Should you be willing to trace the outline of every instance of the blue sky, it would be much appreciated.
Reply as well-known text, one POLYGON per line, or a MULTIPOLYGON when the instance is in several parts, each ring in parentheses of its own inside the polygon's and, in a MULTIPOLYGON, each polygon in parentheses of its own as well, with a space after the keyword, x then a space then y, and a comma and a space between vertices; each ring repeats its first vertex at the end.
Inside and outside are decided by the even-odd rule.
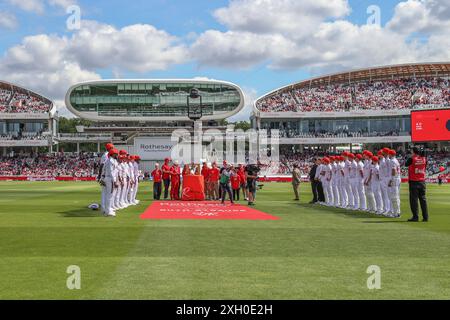
POLYGON ((181 78, 204 77, 231 81, 245 89, 250 100, 278 87, 327 72, 384 64, 449 59, 449 41, 441 41, 450 20, 447 0, 407 0, 403 1, 373 0, 253 0, 196 0, 192 1, 170 0, 97 1, 75 0, 0 0, 0 78, 28 86, 61 102, 65 86, 90 77, 105 78, 181 78), (94 45, 88 38, 79 36, 81 30, 67 31, 66 21, 69 16, 64 10, 73 3, 81 8, 82 31, 86 20, 90 23, 88 37, 104 34, 100 29, 112 28, 110 48, 100 58, 94 55, 109 43, 107 36, 97 41, 98 48, 84 49, 94 45), (149 36, 136 43, 127 42, 133 35, 122 30, 132 25, 145 25, 155 29, 145 29, 149 36), (369 15, 366 10, 372 5, 380 8, 381 25, 377 28, 365 28, 369 15), (155 65, 138 66, 146 60, 155 60, 155 65), (123 56, 115 56, 116 48, 123 47, 123 56), (35 80, 29 79, 28 72, 41 75, 35 80), (439 48, 430 47, 430 42, 441 43, 439 48), (412 21, 420 21, 415 29, 410 27, 412 21), (93 63, 88 63, 87 51, 92 57, 93 63), (42 73, 38 66, 49 66, 42 73), (47 83, 44 76, 55 80, 47 83), (46 47, 40 48, 41 43, 46 43, 46 47), (155 32, 163 32, 155 38, 155 32))

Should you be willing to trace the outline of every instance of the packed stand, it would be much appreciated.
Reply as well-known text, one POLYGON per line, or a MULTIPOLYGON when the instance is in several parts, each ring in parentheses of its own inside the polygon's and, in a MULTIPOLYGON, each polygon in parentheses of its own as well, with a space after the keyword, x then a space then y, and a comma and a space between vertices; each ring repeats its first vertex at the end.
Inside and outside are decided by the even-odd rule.
POLYGON ((95 177, 99 162, 97 154, 93 153, 71 154, 66 154, 60 153, 53 155, 24 156, 6 157, 0 158, 0 176, 17 176, 40 177, 95 177))
POLYGON ((4 89, 0 89, 0 113, 46 113, 50 111, 52 106, 51 104, 46 102, 39 98, 25 93, 17 92, 14 93, 8 90, 4 89))
POLYGON ((448 106, 450 105, 450 98, 449 79, 445 78, 423 78, 417 79, 409 78, 407 79, 401 79, 351 84, 337 84, 319 87, 298 89, 273 95, 262 100, 257 103, 257 108, 263 112, 324 112, 343 111, 366 110, 387 110, 410 109, 427 107, 430 108, 448 106))

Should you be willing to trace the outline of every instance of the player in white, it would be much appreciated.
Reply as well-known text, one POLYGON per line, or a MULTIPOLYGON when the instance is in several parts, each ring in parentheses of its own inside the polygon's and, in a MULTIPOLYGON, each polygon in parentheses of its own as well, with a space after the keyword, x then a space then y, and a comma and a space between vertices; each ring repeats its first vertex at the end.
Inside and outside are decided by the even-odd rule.
POLYGON ((130 154, 127 159, 127 167, 129 179, 128 187, 127 192, 125 198, 126 203, 129 205, 135 205, 132 201, 132 196, 134 192, 135 184, 134 165, 133 166, 134 159, 130 154))
POLYGON ((332 168, 330 164, 330 160, 328 157, 324 157, 322 161, 323 161, 323 165, 324 165, 322 173, 323 173, 322 178, 322 183, 325 196, 325 205, 330 206, 334 205, 333 204, 333 193, 331 184, 332 172, 332 168))
POLYGON ((390 211, 390 200, 389 195, 388 186, 390 179, 390 175, 388 162, 385 157, 385 149, 378 151, 379 162, 380 180, 380 187, 381 195, 383 203, 383 214, 388 215, 390 211))
POLYGON ((340 206, 339 187, 340 179, 339 181, 340 175, 340 170, 338 162, 338 156, 331 156, 330 158, 332 170, 331 184, 333 196, 333 206, 338 207, 340 206))
POLYGON ((372 152, 366 150, 363 152, 364 162, 363 174, 364 184, 364 188, 367 201, 367 211, 374 213, 376 212, 376 205, 373 190, 372 192, 371 184, 369 180, 371 172, 372 166, 372 160, 373 156, 372 152))
POLYGON ((391 180, 389 183, 389 193, 391 201, 392 212, 391 217, 398 218, 401 216, 400 188, 401 184, 401 170, 399 162, 396 157, 396 150, 389 150, 390 167, 391 173, 391 180))
POLYGON ((118 164, 116 159, 118 155, 118 150, 114 148, 110 150, 108 158, 104 165, 103 169, 104 181, 106 189, 105 202, 105 206, 104 215, 106 216, 115 217, 116 215, 115 211, 112 209, 113 201, 113 191, 118 187, 117 174, 117 166, 118 164))
MULTIPOLYGON (((122 177, 123 181, 123 186, 122 191, 120 195, 120 204, 122 208, 126 208, 130 205, 127 202, 127 195, 129 188, 129 177, 130 179, 129 173, 128 160, 128 156, 126 152, 125 152, 124 156, 123 154, 124 160, 122 163, 123 169, 123 173, 122 177)), ((120 151, 123 152, 124 150, 120 151)))
POLYGON ((366 211, 367 209, 366 202, 366 198, 364 186, 364 165, 362 161, 363 157, 361 154, 357 154, 355 158, 355 159, 357 166, 355 182, 355 186, 358 193, 359 205, 359 210, 366 211))
POLYGON ((137 205, 141 202, 140 201, 136 199, 137 194, 139 185, 139 179, 140 175, 139 168, 140 157, 136 155, 134 156, 133 157, 133 168, 134 182, 134 186, 131 198, 131 203, 135 205, 137 205))
POLYGON ((100 184, 102 186, 101 197, 101 209, 104 214, 105 212, 105 208, 106 190, 106 186, 104 182, 104 166, 109 157, 109 153, 113 148, 114 150, 114 145, 110 143, 109 143, 105 146, 106 148, 106 152, 102 155, 100 163, 99 171, 98 175, 97 180, 100 184))
POLYGON ((351 162, 349 159, 351 153, 347 152, 344 152, 344 185, 347 196, 347 205, 346 207, 350 209, 354 207, 355 204, 350 180, 351 162))
POLYGON ((360 203, 359 196, 357 181, 357 176, 358 166, 355 160, 355 155, 351 153, 348 154, 349 168, 349 180, 351 191, 353 198, 353 206, 349 207, 349 209, 354 210, 358 210, 359 208, 360 203))
POLYGON ((347 193, 345 185, 345 175, 344 171, 345 167, 345 161, 344 163, 345 158, 343 156, 339 156, 338 168, 339 172, 338 171, 339 179, 339 185, 338 187, 339 191, 340 207, 342 208, 346 208, 348 204, 348 200, 347 193))
POLYGON ((379 215, 382 215, 383 211, 383 204, 381 196, 380 183, 379 158, 375 156, 372 158, 372 162, 371 173, 369 179, 369 181, 372 191, 374 195, 376 207, 376 211, 375 213, 379 215))
POLYGON ((124 184, 124 168, 123 166, 124 156, 119 154, 118 159, 117 168, 116 172, 117 186, 113 191, 113 208, 116 212, 117 211, 124 208, 123 207, 121 203, 121 195, 123 190, 124 184))

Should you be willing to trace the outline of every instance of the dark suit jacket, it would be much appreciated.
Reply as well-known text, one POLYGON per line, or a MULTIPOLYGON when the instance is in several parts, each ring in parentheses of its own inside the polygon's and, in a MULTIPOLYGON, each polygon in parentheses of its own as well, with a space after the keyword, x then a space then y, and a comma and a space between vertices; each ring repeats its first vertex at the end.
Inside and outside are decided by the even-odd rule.
POLYGON ((316 164, 314 164, 311 169, 309 173, 309 177, 310 181, 314 181, 316 173, 316 172, 318 165, 316 164))

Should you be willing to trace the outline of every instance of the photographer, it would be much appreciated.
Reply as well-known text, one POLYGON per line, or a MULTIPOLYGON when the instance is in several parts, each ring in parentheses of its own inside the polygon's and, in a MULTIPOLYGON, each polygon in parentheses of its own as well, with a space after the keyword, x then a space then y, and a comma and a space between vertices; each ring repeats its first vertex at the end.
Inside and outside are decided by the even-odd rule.
POLYGON ((246 174, 247 185, 248 205, 251 206, 255 206, 254 202, 256 189, 256 182, 258 178, 258 174, 260 170, 257 165, 248 165, 245 170, 246 174))
POLYGON ((408 167, 409 187, 410 199, 410 205, 413 217, 407 221, 412 222, 419 222, 418 207, 418 202, 420 202, 420 206, 422 211, 423 222, 428 222, 428 212, 426 196, 426 169, 427 161, 425 153, 414 146, 412 155, 408 158, 405 165, 408 167))

